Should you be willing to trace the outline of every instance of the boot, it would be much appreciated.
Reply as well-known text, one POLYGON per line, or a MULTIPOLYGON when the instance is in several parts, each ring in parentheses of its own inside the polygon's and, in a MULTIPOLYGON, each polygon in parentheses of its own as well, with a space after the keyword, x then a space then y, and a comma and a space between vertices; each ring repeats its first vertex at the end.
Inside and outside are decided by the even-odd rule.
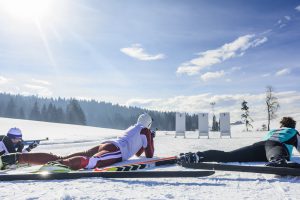
POLYGON ((194 153, 190 152, 188 153, 181 153, 178 160, 178 164, 187 163, 197 163, 202 162, 200 161, 204 158, 203 157, 201 152, 198 152, 194 153))
POLYGON ((288 164, 286 159, 282 158, 271 158, 270 160, 266 165, 266 166, 273 167, 288 167, 288 164))

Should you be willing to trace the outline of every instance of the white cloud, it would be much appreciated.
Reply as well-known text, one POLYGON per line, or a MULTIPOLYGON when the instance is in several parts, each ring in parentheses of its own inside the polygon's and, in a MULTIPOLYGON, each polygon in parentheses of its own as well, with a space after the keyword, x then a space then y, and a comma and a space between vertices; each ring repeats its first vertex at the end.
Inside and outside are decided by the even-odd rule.
POLYGON ((21 92, 24 94, 32 94, 45 97, 51 97, 53 95, 52 91, 48 88, 43 86, 30 84, 25 84, 24 86, 26 89, 21 92))
POLYGON ((259 38, 255 40, 254 39, 253 46, 254 47, 255 47, 259 46, 264 43, 267 42, 268 38, 267 40, 267 37, 262 37, 264 38, 259 38))
POLYGON ((275 75, 277 76, 281 76, 286 75, 290 73, 290 69, 286 68, 283 69, 278 71, 277 71, 275 75))
POLYGON ((144 49, 142 48, 140 44, 134 44, 130 46, 132 47, 128 47, 120 49, 120 51, 129 56, 135 58, 139 60, 148 61, 155 60, 159 60, 165 58, 165 55, 163 54, 149 55, 151 54, 146 53, 144 49))
POLYGON ((11 79, 1 76, 0 77, 0 84, 5 84, 9 82, 10 80, 11 79))
POLYGON ((37 84, 46 85, 51 85, 51 83, 47 81, 43 80, 33 79, 31 79, 32 82, 37 84))
POLYGON ((284 18, 288 21, 292 20, 291 19, 291 17, 289 16, 284 16, 284 18))
POLYGON ((266 74, 261 75, 261 77, 268 77, 272 75, 270 73, 266 73, 266 74))
MULTIPOLYGON (((254 120, 259 120, 266 119, 265 93, 264 93, 253 94, 243 93, 237 94, 233 94, 215 95, 208 93, 190 96, 177 96, 164 99, 132 99, 127 102, 127 106, 136 106, 145 108, 150 109, 162 111, 186 112, 190 113, 207 112, 211 112, 210 102, 215 102, 215 113, 226 112, 230 112, 232 122, 240 120, 241 112, 241 103, 244 98, 248 103, 249 108, 251 116, 254 120)), ((296 118, 296 120, 300 120, 300 92, 292 91, 288 91, 284 92, 275 93, 273 94, 277 97, 281 107, 278 112, 278 117, 280 118, 284 116, 291 116, 296 118)))
POLYGON ((199 53, 199 57, 191 60, 182 64, 178 67, 177 72, 178 74, 182 74, 193 75, 197 74, 202 70, 211 66, 222 62, 231 58, 233 58, 239 56, 243 56, 245 52, 247 49, 256 47, 266 42, 268 38, 264 37, 259 38, 254 35, 245 35, 238 38, 232 42, 230 43, 225 44, 217 49, 209 50, 199 53))
POLYGON ((297 11, 300 11, 300 5, 295 8, 297 11))
POLYGON ((232 72, 241 70, 241 67, 232 67, 231 70, 232 72))
POLYGON ((225 73, 222 69, 221 71, 211 72, 203 73, 205 74, 201 75, 201 79, 206 82, 207 81, 214 79, 218 79, 219 78, 224 77, 225 73))
POLYGON ((278 27, 281 28, 282 28, 286 26, 286 24, 282 24, 278 27))

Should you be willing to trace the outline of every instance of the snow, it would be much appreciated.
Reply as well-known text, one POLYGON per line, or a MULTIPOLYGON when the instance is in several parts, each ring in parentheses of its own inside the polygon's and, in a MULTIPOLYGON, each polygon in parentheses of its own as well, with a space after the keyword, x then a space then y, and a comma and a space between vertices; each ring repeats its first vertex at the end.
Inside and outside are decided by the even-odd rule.
MULTIPOLYGON (((216 174, 209 177, 193 178, 167 178, 125 179, 85 178, 74 180, 28 181, 0 182, 0 199, 102 199, 210 199, 270 199, 274 200, 278 199, 300 199, 300 194, 299 187, 300 177, 280 177, 272 175, 257 174, 253 173, 229 172, 225 172, 217 171, 216 174)), ((122 133, 122 130, 107 129, 94 127, 61 124, 12 119, 4 118, 0 118, 0 128, 1 134, 5 134, 10 127, 18 127, 22 129, 24 139, 41 139, 49 136, 48 141, 42 143, 34 152, 51 152, 55 154, 66 155, 73 152, 85 150, 99 144, 101 141, 116 137, 122 133)), ((181 137, 174 138, 174 132, 158 131, 155 141, 155 156, 160 157, 177 155, 181 152, 191 152, 211 149, 232 150, 241 146, 248 145, 260 140, 266 132, 243 132, 243 125, 232 126, 232 138, 225 137, 221 139, 218 132, 210 134, 210 139, 203 138, 197 139, 197 132, 186 132, 186 140, 181 137)), ((156 170, 187 170, 177 166, 172 166, 154 169, 156 170)), ((300 162, 300 158, 298 153, 294 152, 294 160, 300 162)))

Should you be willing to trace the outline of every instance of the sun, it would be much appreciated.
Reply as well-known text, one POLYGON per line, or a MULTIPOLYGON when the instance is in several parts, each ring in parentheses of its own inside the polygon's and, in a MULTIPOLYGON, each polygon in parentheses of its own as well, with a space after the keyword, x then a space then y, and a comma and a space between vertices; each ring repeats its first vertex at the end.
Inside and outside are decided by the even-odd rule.
POLYGON ((45 17, 50 14, 50 9, 52 0, 0 0, 0 6, 8 13, 14 17, 24 20, 29 19, 34 19, 32 20, 39 19, 45 17))

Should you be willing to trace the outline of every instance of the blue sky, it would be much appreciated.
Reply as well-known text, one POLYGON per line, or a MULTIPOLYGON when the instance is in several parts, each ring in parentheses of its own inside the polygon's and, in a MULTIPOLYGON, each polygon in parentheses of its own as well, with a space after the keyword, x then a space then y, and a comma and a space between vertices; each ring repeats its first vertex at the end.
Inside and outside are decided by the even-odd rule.
POLYGON ((190 1, 164 0, 143 1, 137 0, 120 1, 114 0, 99 1, 85 0, 43 0, 27 0, 25 4, 20 0, 0 0, 0 91, 5 92, 52 97, 73 97, 87 99, 93 99, 160 110, 195 112, 210 112, 209 102, 216 101, 215 112, 231 112, 234 119, 238 119, 240 115, 240 104, 243 98, 248 101, 252 113, 258 118, 265 118, 264 97, 267 84, 273 86, 281 104, 280 115, 290 115, 300 119, 300 93, 299 89, 300 61, 300 1, 290 0, 239 1, 235 0, 220 1, 214 0, 206 1, 188 0, 190 1))

